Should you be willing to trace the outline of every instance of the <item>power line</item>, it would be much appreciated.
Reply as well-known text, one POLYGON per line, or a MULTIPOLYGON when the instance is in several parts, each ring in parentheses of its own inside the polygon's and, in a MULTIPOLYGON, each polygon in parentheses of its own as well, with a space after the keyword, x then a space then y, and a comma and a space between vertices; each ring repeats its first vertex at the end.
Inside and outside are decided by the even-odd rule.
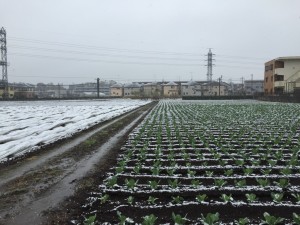
POLYGON ((11 40, 27 42, 38 44, 54 45, 68 47, 86 48, 89 49, 98 49, 108 51, 130 52, 134 53, 138 53, 145 54, 143 53, 152 54, 157 54, 176 55, 195 56, 203 56, 202 54, 190 53, 176 52, 156 51, 145 50, 131 49, 116 48, 104 47, 89 45, 73 44, 62 42, 45 41, 41 40, 33 39, 21 38, 9 36, 9 37, 11 40))
POLYGON ((9 47, 13 48, 22 49, 47 51, 48 52, 64 53, 73 54, 78 54, 82 55, 82 54, 86 55, 101 56, 115 57, 119 57, 123 58, 123 57, 128 58, 147 59, 151 59, 168 60, 172 60, 191 61, 199 61, 199 58, 195 59, 187 58, 174 58, 176 57, 168 58, 162 57, 144 56, 138 56, 126 55, 122 54, 122 55, 117 54, 99 53, 86 52, 78 51, 64 50, 49 48, 31 47, 16 45, 12 45, 9 47))
MULTIPOLYGON (((158 63, 142 62, 116 61, 112 60, 92 59, 79 58, 61 57, 54 56, 40 55, 34 54, 18 53, 10 52, 9 54, 11 55, 25 57, 32 57, 40 59, 49 59, 58 60, 77 61, 82 62, 82 61, 86 62, 97 63, 103 62, 104 63, 123 64, 127 64, 146 65, 153 65, 172 66, 190 66, 194 67, 205 66, 204 64, 196 64, 170 63, 158 63)), ((217 67, 221 67, 240 68, 258 68, 260 67, 250 66, 234 66, 218 64, 217 67)))
POLYGON ((115 61, 96 59, 92 59, 76 58, 64 57, 50 56, 33 54, 19 53, 15 53, 13 52, 9 54, 12 55, 19 56, 34 57, 41 59, 42 58, 58 60, 60 59, 61 60, 78 61, 95 62, 97 63, 102 62, 107 63, 124 64, 128 64, 147 65, 161 65, 182 66, 197 66, 197 67, 202 66, 204 65, 198 64, 188 64, 170 63, 158 63, 140 62, 131 62, 119 61, 115 61))
MULTIPOLYGON (((125 54, 119 55, 113 54, 109 54, 86 52, 78 51, 64 50, 49 48, 31 47, 16 45, 11 45, 10 48, 24 49, 42 51, 58 53, 77 54, 82 55, 101 56, 115 57, 120 58, 124 58, 143 59, 150 59, 167 60, 186 61, 199 61, 202 59, 198 58, 193 59, 191 58, 179 58, 171 57, 173 58, 166 57, 168 58, 162 57, 145 56, 141 56, 123 55, 125 54)), ((218 62, 233 63, 237 64, 237 62, 236 61, 224 60, 218 60, 218 62)), ((238 64, 259 64, 261 63, 253 62, 249 62, 245 61, 243 62, 238 62, 238 64)))
MULTIPOLYGON (((156 51, 144 50, 135 49, 117 48, 106 47, 90 45, 74 44, 67 43, 65 42, 61 42, 47 41, 34 39, 24 38, 9 36, 12 42, 13 41, 29 42, 30 43, 37 44, 54 45, 64 47, 74 47, 87 49, 98 50, 107 51, 128 52, 138 54, 150 54, 171 55, 179 55, 187 57, 197 57, 201 56, 201 57, 205 56, 205 53, 201 54, 197 53, 179 52, 156 51)), ((224 58, 230 58, 244 60, 263 60, 265 61, 269 59, 267 58, 262 58, 247 56, 235 56, 219 54, 216 54, 217 57, 224 58)))

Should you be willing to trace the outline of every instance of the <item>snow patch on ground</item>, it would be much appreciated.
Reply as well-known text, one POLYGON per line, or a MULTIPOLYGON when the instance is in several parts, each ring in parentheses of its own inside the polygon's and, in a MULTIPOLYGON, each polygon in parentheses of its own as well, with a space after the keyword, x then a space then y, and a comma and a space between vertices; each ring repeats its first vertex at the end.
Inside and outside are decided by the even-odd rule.
POLYGON ((46 144, 52 143, 60 139, 71 136, 75 133, 86 129, 92 126, 120 115, 146 104, 151 101, 140 100, 118 99, 113 100, 101 100, 47 101, 35 101, 13 102, 2 102, 0 110, 0 162, 11 156, 17 156, 38 148, 46 144))

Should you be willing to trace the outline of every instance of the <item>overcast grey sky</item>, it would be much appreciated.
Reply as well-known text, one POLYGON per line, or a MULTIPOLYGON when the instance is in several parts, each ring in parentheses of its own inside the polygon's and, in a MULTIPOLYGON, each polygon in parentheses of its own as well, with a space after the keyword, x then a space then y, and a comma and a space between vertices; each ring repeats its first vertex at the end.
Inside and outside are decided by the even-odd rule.
POLYGON ((215 65, 213 69, 213 79, 215 80, 222 75, 226 83, 230 78, 235 82, 240 82, 242 77, 250 80, 253 73, 253 79, 263 79, 264 62, 280 56, 300 56, 300 0, 140 0, 0 0, 0 27, 4 27, 7 31, 8 53, 8 60, 10 64, 8 71, 9 82, 28 82, 32 83, 47 82, 68 84, 86 82, 94 82, 97 77, 103 80, 115 80, 119 82, 176 80, 206 80, 205 55, 210 47, 215 55, 215 65))

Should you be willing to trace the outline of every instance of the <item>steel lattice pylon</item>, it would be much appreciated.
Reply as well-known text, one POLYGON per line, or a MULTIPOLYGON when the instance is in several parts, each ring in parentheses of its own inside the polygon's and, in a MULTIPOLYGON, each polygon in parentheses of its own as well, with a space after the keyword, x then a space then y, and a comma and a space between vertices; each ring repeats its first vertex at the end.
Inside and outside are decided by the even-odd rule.
POLYGON ((212 71, 213 63, 212 63, 214 59, 213 58, 214 53, 213 55, 210 48, 209 51, 207 55, 207 79, 208 82, 212 82, 212 71))
POLYGON ((2 27, 0 30, 0 43, 1 55, 0 64, 2 67, 2 82, 1 82, 4 88, 3 97, 6 98, 8 97, 8 83, 7 66, 7 51, 6 34, 6 30, 2 27))

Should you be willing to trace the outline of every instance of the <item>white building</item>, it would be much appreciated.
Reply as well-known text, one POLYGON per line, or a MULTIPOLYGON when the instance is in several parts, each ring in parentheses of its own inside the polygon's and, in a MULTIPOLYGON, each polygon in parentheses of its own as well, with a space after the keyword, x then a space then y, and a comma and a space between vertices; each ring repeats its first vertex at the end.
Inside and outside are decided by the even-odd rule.
POLYGON ((115 84, 111 86, 110 89, 110 95, 113 96, 123 97, 123 89, 124 91, 123 86, 122 84, 115 84))
POLYGON ((180 88, 178 84, 172 81, 171 82, 167 82, 169 83, 163 85, 163 96, 166 97, 174 97, 172 98, 178 97, 180 93, 179 92, 180 88))
POLYGON ((264 91, 264 80, 245 80, 244 82, 245 94, 248 95, 255 95, 259 93, 263 93, 264 91))
POLYGON ((182 83, 181 86, 181 95, 184 96, 200 96, 202 95, 201 90, 201 83, 196 82, 191 80, 192 81, 190 81, 186 83, 182 83))
POLYGON ((137 83, 130 83, 132 84, 128 84, 124 85, 124 97, 139 97, 141 96, 142 86, 141 84, 137 83))

